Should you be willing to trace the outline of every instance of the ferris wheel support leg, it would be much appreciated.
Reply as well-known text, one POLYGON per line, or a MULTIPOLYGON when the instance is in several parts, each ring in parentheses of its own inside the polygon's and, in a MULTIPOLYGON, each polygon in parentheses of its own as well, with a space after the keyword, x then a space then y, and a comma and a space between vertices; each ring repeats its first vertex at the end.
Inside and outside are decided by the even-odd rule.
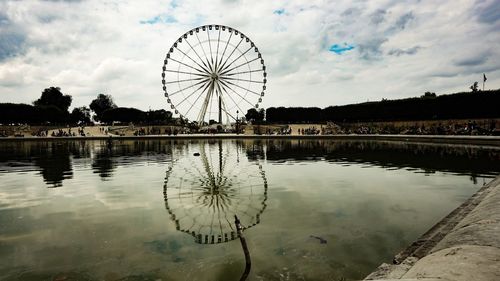
POLYGON ((224 101, 221 95, 222 110, 225 112, 226 116, 227 124, 225 125, 230 125, 230 121, 229 117, 231 116, 231 118, 236 119, 233 116, 228 113, 225 102, 224 101))
POLYGON ((212 81, 211 84, 209 88, 209 90, 202 106, 199 117, 198 118, 198 122, 201 126, 203 124, 204 116, 205 118, 207 108, 213 92, 214 87, 212 81))

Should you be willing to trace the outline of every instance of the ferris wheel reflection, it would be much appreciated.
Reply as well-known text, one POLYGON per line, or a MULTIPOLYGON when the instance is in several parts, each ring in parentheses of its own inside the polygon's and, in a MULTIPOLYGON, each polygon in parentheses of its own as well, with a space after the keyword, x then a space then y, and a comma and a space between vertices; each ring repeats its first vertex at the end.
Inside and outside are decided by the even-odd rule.
POLYGON ((196 243, 205 244, 215 244, 227 242, 238 238, 237 230, 234 224, 235 215, 239 217, 244 230, 252 227, 260 223, 261 216, 266 207, 268 185, 265 173, 261 165, 257 162, 249 160, 233 143, 219 141, 215 143, 202 142, 186 144, 185 149, 176 150, 177 156, 174 151, 172 162, 166 172, 164 184, 164 194, 165 206, 170 215, 170 219, 174 222, 176 229, 194 237, 196 243))

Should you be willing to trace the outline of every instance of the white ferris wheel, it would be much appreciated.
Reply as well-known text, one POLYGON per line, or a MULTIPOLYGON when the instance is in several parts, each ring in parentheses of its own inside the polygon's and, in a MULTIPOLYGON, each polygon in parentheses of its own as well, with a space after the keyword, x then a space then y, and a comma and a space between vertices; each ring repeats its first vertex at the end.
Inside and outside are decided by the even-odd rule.
POLYGON ((229 124, 236 121, 238 113, 245 114, 249 108, 258 108, 266 89, 267 76, 266 69, 261 53, 252 40, 238 30, 222 25, 204 25, 190 30, 177 39, 167 53, 164 62, 162 76, 163 90, 171 109, 183 119, 194 121, 201 126, 210 123, 229 124))

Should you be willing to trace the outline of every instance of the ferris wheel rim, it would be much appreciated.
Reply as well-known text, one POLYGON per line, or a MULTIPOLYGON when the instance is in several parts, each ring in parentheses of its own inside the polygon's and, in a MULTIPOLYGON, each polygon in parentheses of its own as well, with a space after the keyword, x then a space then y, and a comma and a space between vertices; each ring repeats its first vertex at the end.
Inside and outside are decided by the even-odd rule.
POLYGON ((186 32, 175 41, 167 53, 163 62, 162 75, 163 92, 171 109, 183 119, 190 120, 187 116, 195 105, 199 105, 200 97, 206 96, 196 119, 199 124, 204 122, 208 104, 210 103, 209 122, 214 94, 219 98, 219 122, 222 109, 229 123, 229 117, 235 120, 234 116, 228 111, 226 103, 231 103, 233 109, 244 114, 242 107, 258 108, 265 94, 267 79, 266 67, 260 51, 252 40, 243 33, 231 27, 218 24, 209 24, 196 27, 186 32), (243 82, 262 85, 260 90, 239 84, 243 82), (184 113, 179 107, 186 101, 191 105, 184 113), (211 39, 209 30, 218 31, 218 39, 211 39), (260 69, 251 69, 250 64, 256 61, 260 62, 260 69), (177 80, 165 80, 169 73, 177 74, 177 80), (201 41, 198 35, 202 31, 207 33, 207 40, 201 41), (257 54, 250 60, 244 55, 252 50, 257 54), (175 51, 180 52, 183 56, 181 60, 172 57, 175 51), (184 99, 175 101, 172 97, 182 92, 184 99), (177 64, 177 70, 168 69, 169 61, 177 64), (186 51, 178 48, 184 41, 190 48, 186 51), (243 51, 238 48, 243 41, 250 47, 243 51), (220 39, 223 31, 230 34, 226 41, 220 39), (252 79, 252 74, 262 72, 262 78, 252 79), (179 89, 174 92, 168 87, 172 84, 177 84, 179 89), (234 35, 240 38, 236 46, 231 41, 234 35), (203 44, 208 42, 210 56, 208 56, 203 44), (215 60, 213 51, 211 42, 216 43, 215 60), (189 42, 188 37, 194 40, 194 36, 197 40, 193 45, 189 42), (229 54, 225 57, 229 45, 233 47, 229 54), (256 96, 255 101, 250 101, 249 94, 256 96), (201 47, 202 54, 196 51, 197 46, 201 47), (235 58, 231 59, 235 51, 239 52, 235 58), (180 80, 180 74, 189 76, 180 80), (188 90, 192 91, 186 96, 184 92, 188 90), (248 78, 238 76, 248 74, 248 78), (193 96, 197 97, 194 101, 190 100, 193 96), (245 61, 238 61, 243 57, 245 61), (245 106, 240 105, 245 101, 245 106), (183 61, 186 57, 189 61, 183 61), (249 69, 243 69, 245 65, 249 69), (181 83, 189 83, 182 86, 181 83), (187 54, 191 52, 191 56, 187 54))

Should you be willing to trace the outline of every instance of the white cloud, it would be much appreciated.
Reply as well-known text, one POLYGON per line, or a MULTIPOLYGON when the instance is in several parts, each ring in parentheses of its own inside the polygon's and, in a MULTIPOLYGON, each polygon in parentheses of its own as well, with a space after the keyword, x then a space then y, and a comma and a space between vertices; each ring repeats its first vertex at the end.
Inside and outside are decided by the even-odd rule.
POLYGON ((188 30, 202 24, 218 23, 234 27, 252 38, 262 53, 269 73, 268 86, 263 106, 324 106, 421 95, 425 91, 444 93, 466 90, 472 82, 480 80, 483 72, 488 72, 487 88, 500 88, 500 34, 498 9, 486 9, 494 6, 494 0, 482 2, 476 6, 474 1, 411 1, 403 3, 398 1, 252 1, 248 0, 232 1, 222 0, 200 1, 90 1, 3 1, 0 5, 0 39, 10 45, 0 44, 0 68, 0 90, 1 102, 30 102, 38 98, 43 89, 50 86, 60 86, 64 93, 73 95, 73 106, 87 105, 99 93, 111 94, 118 105, 157 109, 167 107, 161 88, 161 69, 165 53, 179 36, 188 30), (352 50, 338 54, 328 50, 334 44, 355 46, 352 50), (148 25, 143 22, 160 17, 148 25))

